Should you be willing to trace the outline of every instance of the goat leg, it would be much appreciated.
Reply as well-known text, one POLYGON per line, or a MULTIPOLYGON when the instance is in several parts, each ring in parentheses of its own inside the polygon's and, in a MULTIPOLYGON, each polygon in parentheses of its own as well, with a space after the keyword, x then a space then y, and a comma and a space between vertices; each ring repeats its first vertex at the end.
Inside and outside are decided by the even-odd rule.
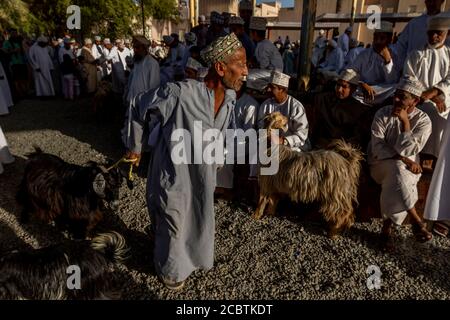
POLYGON ((258 206, 253 215, 252 216, 254 219, 259 220, 264 214, 265 208, 267 204, 268 200, 268 198, 260 195, 258 206))

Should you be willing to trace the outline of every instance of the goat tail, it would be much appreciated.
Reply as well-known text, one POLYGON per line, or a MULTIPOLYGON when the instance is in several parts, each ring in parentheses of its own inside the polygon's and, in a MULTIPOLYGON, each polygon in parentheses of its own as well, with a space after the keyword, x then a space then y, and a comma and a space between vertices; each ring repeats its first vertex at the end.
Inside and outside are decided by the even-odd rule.
POLYGON ((112 232, 102 233, 93 238, 91 242, 91 247, 95 250, 99 251, 103 253, 106 259, 113 263, 118 263, 122 262, 128 258, 127 253, 128 255, 129 248, 127 248, 126 243, 124 237, 115 231, 110 231, 112 232))

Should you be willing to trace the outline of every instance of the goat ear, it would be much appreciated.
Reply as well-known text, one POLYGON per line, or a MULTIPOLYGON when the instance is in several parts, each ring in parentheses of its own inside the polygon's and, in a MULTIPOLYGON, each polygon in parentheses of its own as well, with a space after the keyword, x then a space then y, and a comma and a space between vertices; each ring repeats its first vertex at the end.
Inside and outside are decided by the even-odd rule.
POLYGON ((106 182, 104 177, 102 173, 98 173, 95 177, 93 181, 93 189, 96 194, 100 197, 105 197, 105 194, 104 194, 106 186, 106 182))

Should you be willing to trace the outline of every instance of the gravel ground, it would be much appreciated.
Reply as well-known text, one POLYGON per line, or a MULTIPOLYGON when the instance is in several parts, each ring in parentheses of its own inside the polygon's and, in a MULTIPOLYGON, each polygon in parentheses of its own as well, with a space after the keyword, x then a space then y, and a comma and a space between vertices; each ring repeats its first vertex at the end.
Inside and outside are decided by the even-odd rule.
MULTIPOLYGON (((150 222, 145 203, 145 181, 139 178, 136 187, 131 191, 123 187, 121 195, 121 205, 118 212, 109 214, 99 226, 99 230, 116 230, 124 235, 131 250, 131 258, 118 268, 123 290, 123 299, 450 299, 450 239, 436 238, 429 244, 421 245, 414 241, 409 227, 401 227, 397 233, 397 247, 394 253, 387 254, 380 252, 378 237, 381 227, 380 220, 375 220, 370 223, 358 223, 348 232, 337 240, 333 241, 324 236, 324 228, 319 222, 307 222, 292 214, 284 213, 279 217, 255 221, 250 218, 251 208, 241 204, 218 201, 215 209, 217 221, 215 266, 212 270, 195 272, 188 280, 184 289, 179 292, 172 292, 164 288, 157 280, 152 265, 152 245, 145 231, 150 222), (381 289, 369 290, 366 284, 368 276, 366 271, 369 265, 377 265, 381 271, 381 289)), ((66 102, 61 100, 25 100, 14 107, 10 116, 0 118, 0 122, 16 160, 14 164, 6 166, 5 174, 0 175, 0 251, 29 246, 36 248, 58 241, 62 234, 49 225, 45 225, 34 220, 27 225, 21 225, 17 219, 20 209, 15 203, 14 196, 23 172, 25 161, 24 155, 31 151, 34 144, 38 145, 45 151, 57 155, 70 162, 82 164, 90 160, 103 161, 107 158, 118 159, 122 154, 118 122, 113 119, 98 121, 91 110, 89 101, 66 102)))

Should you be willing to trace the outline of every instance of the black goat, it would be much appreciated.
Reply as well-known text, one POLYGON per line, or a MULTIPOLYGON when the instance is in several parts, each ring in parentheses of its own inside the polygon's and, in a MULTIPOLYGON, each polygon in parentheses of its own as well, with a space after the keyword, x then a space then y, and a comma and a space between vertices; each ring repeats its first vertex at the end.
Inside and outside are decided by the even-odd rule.
POLYGON ((19 252, 12 252, 0 257, 0 299, 64 300, 69 299, 83 300, 88 299, 119 299, 121 292, 113 266, 126 259, 128 250, 124 238, 116 232, 110 232, 97 235, 90 241, 77 241, 65 239, 62 243, 39 249, 30 249, 19 252), (71 282, 69 278, 78 266, 79 282, 71 282))
POLYGON ((24 206, 20 219, 25 223, 28 221, 30 214, 34 214, 42 220, 49 222, 54 221, 59 226, 70 231, 75 238, 84 239, 87 235, 103 217, 104 202, 109 203, 111 209, 117 210, 119 202, 119 191, 123 178, 123 174, 118 168, 114 168, 109 171, 104 167, 93 162, 88 163, 85 167, 67 163, 56 156, 44 153, 39 148, 35 147, 35 152, 28 155, 29 159, 25 169, 25 173, 17 197, 17 201, 24 206))

